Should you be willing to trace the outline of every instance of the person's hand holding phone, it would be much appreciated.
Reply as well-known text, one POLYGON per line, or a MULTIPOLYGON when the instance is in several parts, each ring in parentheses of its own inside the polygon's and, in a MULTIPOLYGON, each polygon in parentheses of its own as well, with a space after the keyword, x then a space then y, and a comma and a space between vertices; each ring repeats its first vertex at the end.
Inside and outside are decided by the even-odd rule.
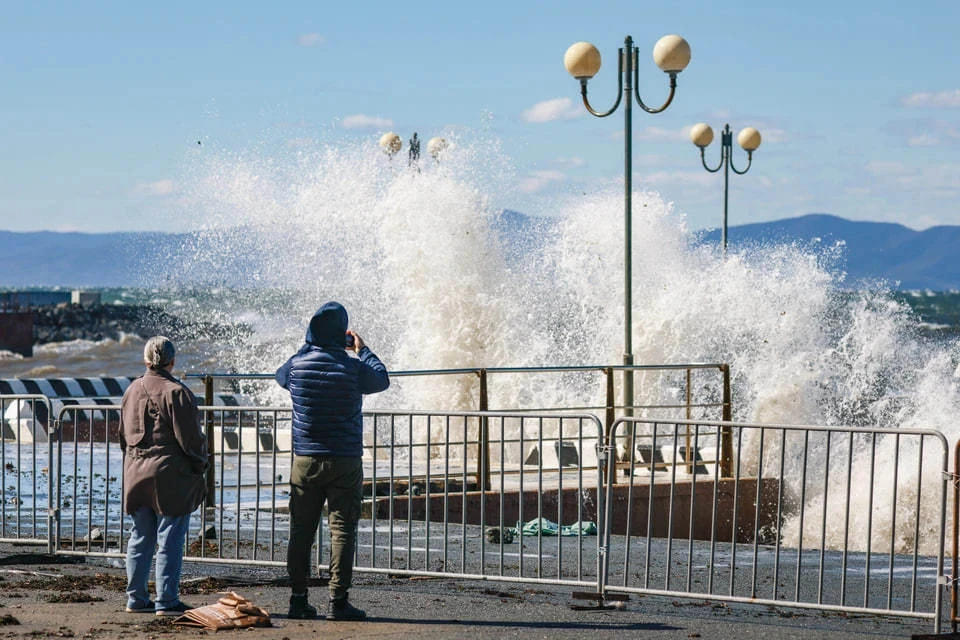
POLYGON ((360 336, 355 332, 348 329, 346 332, 346 348, 352 350, 357 354, 365 345, 365 344, 360 336))

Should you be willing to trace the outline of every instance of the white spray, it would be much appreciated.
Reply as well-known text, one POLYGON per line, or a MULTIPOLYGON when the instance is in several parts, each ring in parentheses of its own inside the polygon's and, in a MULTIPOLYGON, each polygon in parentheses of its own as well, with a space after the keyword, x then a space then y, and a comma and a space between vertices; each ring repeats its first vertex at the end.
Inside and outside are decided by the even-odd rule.
MULTIPOLYGON (((591 194, 552 197, 543 223, 521 227, 525 237, 503 236, 504 223, 489 197, 516 189, 515 178, 493 144, 466 147, 455 139, 440 165, 424 159, 418 172, 399 159, 390 160, 372 144, 322 149, 284 159, 219 154, 195 169, 190 213, 205 227, 199 243, 177 259, 178 279, 263 291, 226 313, 249 324, 255 333, 241 345, 219 347, 224 371, 270 372, 300 345, 308 319, 323 302, 334 298, 349 308, 352 325, 393 370, 620 363, 623 354, 622 187, 614 183, 591 194)), ((847 293, 830 269, 840 249, 775 245, 733 251, 725 258, 713 247, 699 246, 671 205, 654 192, 634 193, 633 343, 635 363, 728 362, 733 374, 735 420, 747 422, 940 429, 951 442, 958 437, 957 346, 927 343, 918 335, 916 318, 881 289, 847 293)), ((369 406, 475 410, 475 381, 443 378, 427 383, 405 382, 369 406)), ((496 408, 597 403, 597 398, 582 398, 583 389, 557 386, 557 378, 521 378, 497 389, 496 408)), ((782 532, 786 543, 820 534, 788 521, 782 532)), ((897 545, 912 545, 912 514, 898 520, 897 545)), ((893 494, 880 475, 855 481, 875 484, 875 503, 893 494)), ((865 506, 857 503, 851 538, 866 531, 865 506)), ((826 498, 811 485, 805 491, 811 510, 826 498)), ((888 540, 891 533, 873 522, 873 535, 888 540)), ((840 530, 828 532, 828 544, 842 545, 840 530)), ((930 520, 937 506, 924 503, 921 518, 930 520)), ((881 464, 890 464, 891 445, 882 445, 881 464)), ((799 495, 800 486, 787 486, 790 495, 799 495)), ((920 547, 936 544, 928 534, 920 547)), ((789 451, 788 466, 800 462, 789 451)), ((924 472, 939 473, 932 462, 924 472)))

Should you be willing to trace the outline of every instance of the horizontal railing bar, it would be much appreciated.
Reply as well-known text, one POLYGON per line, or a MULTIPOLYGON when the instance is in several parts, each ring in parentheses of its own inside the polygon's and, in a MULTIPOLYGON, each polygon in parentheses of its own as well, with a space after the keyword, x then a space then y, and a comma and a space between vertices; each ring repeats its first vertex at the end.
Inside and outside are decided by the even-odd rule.
MULTIPOLYGON (((524 367, 497 367, 487 368, 483 367, 448 369, 390 371, 390 377, 423 376, 450 375, 460 375, 478 373, 482 370, 488 373, 534 373, 583 372, 612 370, 621 371, 648 371, 702 369, 721 369, 724 365, 720 363, 684 363, 679 364, 643 365, 588 365, 566 366, 524 367)), ((190 378, 259 379, 274 379, 274 373, 214 373, 187 373, 183 377, 190 378)))
POLYGON ((939 438, 946 447, 947 441, 943 433, 934 429, 912 428, 898 428, 894 430, 882 427, 852 426, 833 426, 794 424, 764 423, 730 422, 701 419, 695 420, 675 418, 663 419, 640 417, 622 417, 617 422, 625 423, 629 422, 634 423, 693 426, 723 427, 752 429, 825 432, 842 433, 872 433, 894 435, 902 435, 930 436, 939 438))
POLYGON ((833 605, 825 603, 807 602, 799 600, 777 600, 762 598, 682 591, 636 588, 608 585, 606 590, 613 593, 634 593, 640 595, 651 595, 667 597, 693 598, 700 597, 744 604, 767 605, 778 607, 849 613, 894 615, 898 617, 911 617, 921 619, 936 619, 936 613, 902 609, 873 608, 844 605, 833 605))

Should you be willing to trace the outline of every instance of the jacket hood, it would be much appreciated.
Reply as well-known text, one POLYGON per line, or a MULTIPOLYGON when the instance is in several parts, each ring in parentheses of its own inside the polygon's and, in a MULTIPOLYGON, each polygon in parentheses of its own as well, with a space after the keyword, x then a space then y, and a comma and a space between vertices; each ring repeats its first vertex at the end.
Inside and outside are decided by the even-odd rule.
POLYGON ((346 344, 345 333, 348 327, 348 313, 341 304, 332 301, 323 305, 313 316, 307 329, 305 341, 309 344, 326 347, 330 346, 344 348, 346 344))

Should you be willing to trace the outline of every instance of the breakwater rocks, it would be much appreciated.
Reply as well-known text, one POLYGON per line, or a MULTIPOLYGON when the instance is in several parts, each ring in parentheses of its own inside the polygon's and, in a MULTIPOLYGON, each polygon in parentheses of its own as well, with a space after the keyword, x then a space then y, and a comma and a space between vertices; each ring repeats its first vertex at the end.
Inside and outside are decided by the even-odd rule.
POLYGON ((146 305, 95 305, 62 304, 34 307, 33 335, 35 344, 41 344, 74 340, 88 340, 119 339, 122 334, 133 334, 145 338, 155 335, 165 335, 174 340, 197 339, 233 340, 247 336, 252 332, 246 325, 223 325, 209 322, 186 320, 170 314, 157 307, 146 305))

